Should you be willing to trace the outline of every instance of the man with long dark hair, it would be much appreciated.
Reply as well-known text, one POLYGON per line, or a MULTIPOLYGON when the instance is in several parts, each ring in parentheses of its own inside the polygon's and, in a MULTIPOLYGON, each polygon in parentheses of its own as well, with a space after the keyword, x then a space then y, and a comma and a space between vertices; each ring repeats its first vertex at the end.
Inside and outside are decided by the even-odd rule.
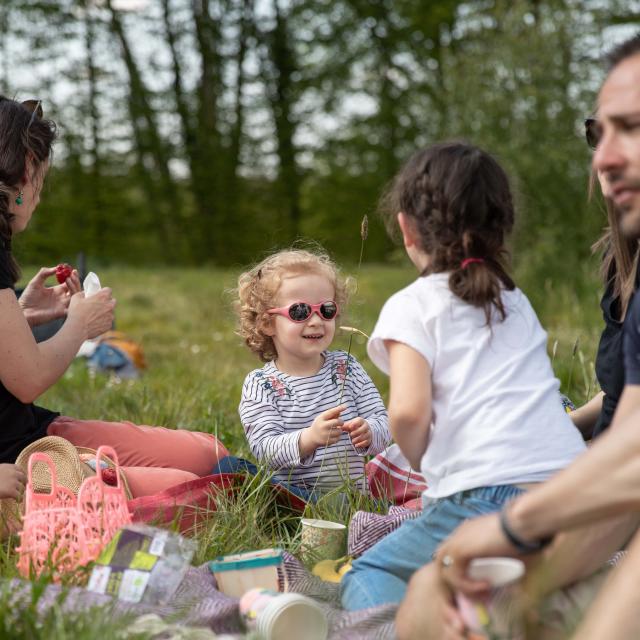
MULTIPOLYGON (((466 577, 466 570, 472 558, 494 556, 523 556, 545 550, 540 571, 544 578, 541 592, 545 593, 571 584, 588 575, 573 591, 580 597, 573 601, 573 615, 582 616, 602 583, 603 575, 592 575, 614 552, 635 535, 624 563, 612 577, 574 637, 585 640, 640 638, 640 591, 637 587, 637 576, 640 571, 640 538, 638 533, 640 494, 640 299, 637 295, 628 307, 624 324, 624 372, 626 383, 610 429, 572 465, 544 484, 528 492, 505 507, 501 513, 465 522, 439 549, 436 562, 418 572, 398 613, 397 624, 399 638, 448 638, 452 640, 465 638, 462 622, 452 603, 452 593, 458 590, 474 597, 487 587, 466 577)), ((597 117, 590 123, 588 132, 594 145, 593 168, 603 183, 616 212, 616 223, 623 236, 637 241, 640 236, 640 37, 640 33, 615 49, 610 56, 610 69, 598 97, 597 117)))

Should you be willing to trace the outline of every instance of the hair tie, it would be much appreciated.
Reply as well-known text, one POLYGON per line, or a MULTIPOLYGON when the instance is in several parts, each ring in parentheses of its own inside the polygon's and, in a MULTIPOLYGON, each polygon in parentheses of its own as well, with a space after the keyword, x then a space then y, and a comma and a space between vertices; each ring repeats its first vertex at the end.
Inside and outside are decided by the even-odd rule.
POLYGON ((470 264, 476 263, 481 264, 485 262, 486 261, 482 258, 478 258, 470 257, 472 258, 467 258, 462 261, 460 266, 462 270, 463 269, 467 268, 470 264))

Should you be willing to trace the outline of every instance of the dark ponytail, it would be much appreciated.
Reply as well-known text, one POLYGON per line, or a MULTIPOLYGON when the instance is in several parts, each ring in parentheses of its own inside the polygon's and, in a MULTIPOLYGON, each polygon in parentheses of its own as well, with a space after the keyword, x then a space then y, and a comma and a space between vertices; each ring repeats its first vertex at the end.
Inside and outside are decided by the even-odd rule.
POLYGON ((11 252, 12 231, 11 223, 14 216, 10 211, 11 199, 15 199, 27 170, 27 156, 32 158, 34 167, 37 172, 43 163, 50 158, 56 134, 55 123, 40 118, 22 104, 0 95, 0 249, 7 252, 7 264, 10 276, 15 284, 20 275, 20 270, 11 252))
POLYGON ((508 255, 505 245, 506 236, 512 231, 514 222, 514 206, 508 179, 503 169, 491 155, 470 144, 455 142, 437 144, 420 151, 413 155, 397 175, 381 202, 381 208, 389 229, 395 227, 396 214, 401 211, 412 220, 419 237, 421 249, 430 256, 430 263, 423 275, 441 272, 450 272, 449 287, 454 294, 471 305, 483 308, 488 325, 495 309, 502 320, 507 316, 501 295, 502 289, 513 290, 516 286, 506 270, 508 255))

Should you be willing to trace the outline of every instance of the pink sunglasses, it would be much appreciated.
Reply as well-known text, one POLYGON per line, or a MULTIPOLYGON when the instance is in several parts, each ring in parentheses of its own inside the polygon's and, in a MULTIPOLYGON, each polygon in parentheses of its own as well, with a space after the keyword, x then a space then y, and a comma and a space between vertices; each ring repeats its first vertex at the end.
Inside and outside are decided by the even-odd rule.
POLYGON ((306 322, 311 317, 313 313, 317 313, 324 320, 332 320, 338 315, 338 304, 334 301, 326 301, 322 303, 314 304, 303 302, 297 302, 287 307, 267 309, 267 313, 281 315, 296 323, 306 322))

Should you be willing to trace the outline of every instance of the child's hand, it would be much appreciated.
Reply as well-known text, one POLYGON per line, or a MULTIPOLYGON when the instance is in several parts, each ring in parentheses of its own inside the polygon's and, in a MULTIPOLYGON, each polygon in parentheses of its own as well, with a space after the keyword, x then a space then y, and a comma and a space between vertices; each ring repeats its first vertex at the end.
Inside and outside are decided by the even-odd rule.
POLYGON ((20 468, 13 464, 0 464, 0 498, 12 498, 18 501, 22 500, 27 479, 25 474, 20 468))
POLYGON ((315 418, 311 426, 303 430, 300 437, 299 446, 302 457, 310 454, 318 448, 336 443, 341 438, 343 422, 339 416, 346 409, 346 405, 341 405, 324 411, 315 418))
POLYGON ((350 438, 354 447, 359 448, 367 448, 371 445, 372 439, 371 429, 367 421, 360 417, 356 417, 343 425, 343 430, 349 433, 350 438))

